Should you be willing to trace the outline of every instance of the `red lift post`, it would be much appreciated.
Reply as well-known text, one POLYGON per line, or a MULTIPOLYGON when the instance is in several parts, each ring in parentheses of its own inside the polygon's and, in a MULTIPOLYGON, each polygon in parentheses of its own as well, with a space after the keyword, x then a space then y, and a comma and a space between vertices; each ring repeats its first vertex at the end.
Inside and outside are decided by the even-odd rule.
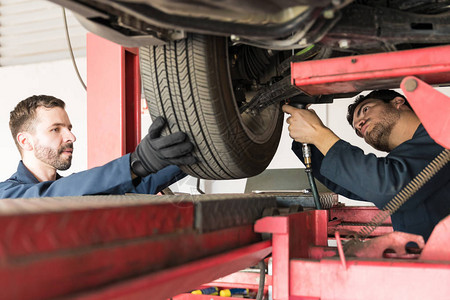
POLYGON ((141 98, 140 76, 139 69, 138 48, 126 48, 88 32, 87 39, 87 112, 88 144, 88 168, 99 166, 119 157, 134 150, 141 139, 141 116, 140 112, 141 98))

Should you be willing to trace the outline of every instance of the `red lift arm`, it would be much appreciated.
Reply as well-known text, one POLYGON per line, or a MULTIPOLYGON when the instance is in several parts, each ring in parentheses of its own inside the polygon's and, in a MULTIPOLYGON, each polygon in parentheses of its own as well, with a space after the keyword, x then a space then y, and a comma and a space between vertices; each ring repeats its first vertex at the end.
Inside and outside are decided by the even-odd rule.
POLYGON ((450 149, 450 99, 433 88, 428 84, 450 84, 450 46, 441 46, 428 48, 367 55, 363 55, 295 63, 291 64, 291 79, 293 84, 304 92, 311 95, 358 92, 372 89, 401 88, 416 113, 419 117, 427 131, 434 140, 445 148, 450 149))

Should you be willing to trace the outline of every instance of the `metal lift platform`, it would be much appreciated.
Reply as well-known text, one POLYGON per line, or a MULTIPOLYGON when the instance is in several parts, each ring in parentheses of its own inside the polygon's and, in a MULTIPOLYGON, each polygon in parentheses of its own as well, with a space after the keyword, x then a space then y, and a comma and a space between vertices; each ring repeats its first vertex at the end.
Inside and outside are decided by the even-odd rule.
MULTIPOLYGON (((277 198, 271 195, 241 194, 240 195, 162 196, 137 195, 26 199, 5 199, 0 202, 0 299, 125 299, 180 300, 199 299, 218 300, 222 297, 211 295, 194 295, 186 292, 197 288, 210 286, 258 289, 258 273, 238 272, 270 257, 272 268, 265 276, 264 290, 275 300, 302 299, 450 299, 450 216, 438 223, 426 245, 419 236, 392 231, 389 220, 372 233, 368 240, 349 251, 343 248, 342 241, 347 240, 379 212, 375 207, 330 207, 326 209, 280 210, 277 198), (419 251, 407 253, 406 246, 411 241, 417 244, 419 251), (279 209, 279 215, 262 213, 279 209)), ((393 88, 400 86, 429 133, 441 145, 450 149, 449 98, 441 94, 428 84, 450 83, 450 46, 298 63, 292 65, 292 83, 310 95, 324 90, 346 92, 378 87, 393 88), (333 75, 323 73, 333 69, 333 75), (411 57, 419 57, 415 64, 411 57)), ((100 94, 103 89, 92 82, 100 77, 89 73, 93 43, 109 43, 89 36, 88 41, 88 107, 101 105, 100 98, 109 100, 119 95, 116 111, 109 112, 108 128, 113 118, 117 118, 120 143, 110 146, 111 154, 100 159, 112 159, 125 153, 139 141, 138 118, 135 110, 140 106, 139 82, 126 82, 124 72, 135 74, 137 50, 112 47, 111 53, 122 59, 116 70, 103 73, 112 76, 116 72, 120 87, 131 86, 127 91, 110 89, 108 97, 100 94), (123 68, 126 62, 131 63, 132 68, 123 68)), ((101 136, 89 136, 89 147, 105 144, 101 136)), ((88 121, 100 126, 102 121, 88 113, 88 121)), ((90 168, 103 162, 91 157, 89 161, 90 168)), ((97 72, 103 58, 99 57, 93 67, 97 72)), ((111 57, 103 60, 111 69, 111 57)), ((113 77, 107 87, 116 86, 113 77)))

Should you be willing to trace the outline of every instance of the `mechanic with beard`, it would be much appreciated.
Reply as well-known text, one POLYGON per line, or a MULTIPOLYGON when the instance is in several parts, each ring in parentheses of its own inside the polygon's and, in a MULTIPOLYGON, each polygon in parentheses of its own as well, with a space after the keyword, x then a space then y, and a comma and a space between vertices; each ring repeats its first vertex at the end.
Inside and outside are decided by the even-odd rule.
MULTIPOLYGON (((288 105, 283 105, 283 111, 291 115, 287 120, 290 135, 294 140, 292 148, 296 155, 302 160, 302 143, 311 144, 313 173, 316 178, 331 190, 348 198, 372 202, 381 209, 444 149, 432 140, 404 96, 392 90, 376 90, 365 96, 359 96, 348 108, 347 119, 358 135, 374 148, 389 153, 386 157, 379 158, 372 154, 365 155, 363 150, 342 140, 323 124, 314 111, 309 109, 298 109, 288 105)), ((450 213, 450 166, 446 165, 412 197, 401 206, 391 217, 394 230, 421 235, 427 240, 435 225, 450 213)))
POLYGON ((103 166, 63 177, 58 174, 56 170, 67 170, 71 165, 73 146, 76 139, 71 131, 72 126, 65 109, 65 103, 61 100, 51 96, 42 95, 30 97, 20 102, 10 114, 10 126, 11 132, 22 159, 19 163, 17 172, 4 182, 0 183, 0 198, 21 198, 110 194, 118 195, 128 193, 137 193, 154 194, 187 175, 176 166, 195 163, 195 159, 191 154, 193 147, 184 133, 180 132, 161 137, 161 132, 166 124, 164 119, 160 117, 155 119, 149 130, 149 134, 142 140, 133 153, 125 155, 103 166))

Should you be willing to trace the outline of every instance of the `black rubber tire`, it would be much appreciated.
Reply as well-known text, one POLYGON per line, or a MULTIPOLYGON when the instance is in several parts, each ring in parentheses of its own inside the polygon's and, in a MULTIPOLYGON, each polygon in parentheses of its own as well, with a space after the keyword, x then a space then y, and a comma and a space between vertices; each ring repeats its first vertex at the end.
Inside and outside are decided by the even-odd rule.
POLYGON ((282 112, 278 104, 264 110, 261 114, 255 116, 245 113, 240 115, 234 96, 228 64, 228 46, 226 38, 201 35, 190 35, 185 39, 160 46, 140 47, 140 58, 141 74, 144 92, 152 119, 159 115, 168 119, 169 127, 163 134, 179 131, 186 132, 195 147, 194 155, 198 160, 197 164, 189 166, 182 166, 183 171, 192 176, 207 179, 234 179, 250 177, 258 174, 266 168, 272 159, 279 143, 283 121, 282 112))

